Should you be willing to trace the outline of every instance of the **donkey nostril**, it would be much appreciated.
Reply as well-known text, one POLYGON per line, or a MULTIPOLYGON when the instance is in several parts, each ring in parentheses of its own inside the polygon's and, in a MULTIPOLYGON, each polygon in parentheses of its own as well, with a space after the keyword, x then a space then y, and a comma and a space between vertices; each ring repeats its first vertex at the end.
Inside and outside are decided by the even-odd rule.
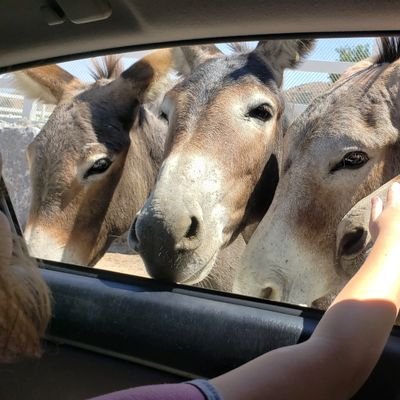
POLYGON ((187 231, 184 236, 184 237, 188 239, 192 239, 196 237, 198 235, 199 227, 199 222, 197 218, 195 217, 191 217, 191 223, 187 231))
POLYGON ((201 228, 199 220, 195 217, 190 217, 190 224, 186 230, 184 236, 175 244, 175 249, 181 251, 192 251, 199 247, 201 243, 201 237, 200 233, 201 228))
POLYGON ((355 229, 352 231, 345 234, 342 239, 339 248, 339 256, 352 256, 356 255, 362 251, 365 245, 366 240, 367 236, 367 232, 361 227, 355 229))

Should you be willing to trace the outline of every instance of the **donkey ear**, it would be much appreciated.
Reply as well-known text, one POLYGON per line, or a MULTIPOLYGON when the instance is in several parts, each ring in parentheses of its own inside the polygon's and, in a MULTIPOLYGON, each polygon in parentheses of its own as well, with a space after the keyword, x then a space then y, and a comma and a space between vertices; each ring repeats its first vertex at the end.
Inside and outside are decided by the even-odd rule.
POLYGON ((223 53, 214 45, 212 44, 210 45, 188 46, 178 47, 173 49, 173 55, 175 63, 175 67, 178 72, 185 76, 190 75, 192 71, 207 60, 213 58, 217 57, 223 53))
POLYGON ((281 86, 283 78, 283 73, 286 68, 292 68, 299 64, 314 47, 315 40, 311 39, 312 40, 274 40, 260 41, 257 46, 254 52, 264 57, 272 69, 277 81, 278 85, 281 86))
POLYGON ((50 65, 46 66, 22 70, 14 73, 13 78, 16 88, 24 92, 27 96, 35 99, 39 99, 45 103, 52 104, 57 104, 68 91, 74 91, 85 86, 82 82, 62 68, 57 65, 50 65))
POLYGON ((171 82, 169 75, 174 66, 174 60, 171 49, 162 49, 151 53, 139 60, 121 74, 118 78, 106 85, 97 89, 104 92, 101 97, 106 108, 112 109, 115 114, 125 125, 128 131, 135 119, 138 111, 141 104, 151 102, 155 100, 171 86, 171 82))
POLYGON ((368 58, 366 59, 362 60, 347 69, 341 74, 339 78, 335 83, 335 85, 341 83, 351 77, 351 76, 368 68, 375 63, 373 58, 368 58))
POLYGON ((146 56, 134 64, 122 73, 120 77, 111 84, 114 88, 115 92, 135 98, 141 103, 153 101, 170 86, 170 82, 169 73, 175 68, 175 62, 171 49, 161 49, 146 56))

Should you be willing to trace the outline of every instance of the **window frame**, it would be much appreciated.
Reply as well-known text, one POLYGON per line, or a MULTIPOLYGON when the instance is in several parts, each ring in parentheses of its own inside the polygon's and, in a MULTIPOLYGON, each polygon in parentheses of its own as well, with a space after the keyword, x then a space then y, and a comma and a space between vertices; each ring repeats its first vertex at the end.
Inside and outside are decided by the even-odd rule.
MULTIPOLYGON (((308 338, 322 316, 322 311, 304 307, 182 285, 168 284, 151 279, 49 261, 38 260, 43 275, 53 292, 55 306, 54 315, 46 337, 47 342, 62 346, 67 345, 139 364, 185 377, 204 376, 210 377, 228 370, 268 350, 285 345, 295 344, 308 338), (150 344, 131 326, 124 326, 124 333, 116 326, 108 330, 92 312, 91 306, 103 297, 110 299, 109 310, 111 316, 122 307, 122 300, 128 300, 131 311, 144 304, 143 296, 148 293, 152 295, 151 304, 160 316, 172 309, 187 322, 201 317, 205 308, 212 310, 208 324, 215 328, 219 349, 215 347, 205 349, 199 338, 207 337, 207 324, 203 323, 189 328, 193 344, 182 349, 178 358, 173 355, 178 351, 168 335, 160 345, 166 352, 142 352, 150 344), (227 332, 237 332, 239 325, 245 330, 246 343, 242 343, 238 335, 227 341, 227 332), (90 290, 94 295, 91 302, 85 301, 90 290), (193 365, 193 358, 203 355, 198 364, 193 365), (107 297, 102 290, 106 285, 108 289, 107 297), (130 346, 129 341, 136 341, 136 347, 130 346), (115 308, 112 304, 111 299, 119 305, 115 308), (240 349, 232 354, 231 349, 240 349), (133 294, 126 298, 126 292, 133 294), (83 328, 74 330, 70 327, 83 328)), ((400 363, 400 327, 394 327, 380 362, 368 381, 355 398, 368 399, 384 398, 393 398, 400 393, 395 372, 400 363)), ((349 32, 305 34, 241 36, 239 40, 255 40, 268 38, 331 37, 348 36, 349 32)), ((76 55, 70 55, 0 68, 0 73, 48 63, 75 59, 76 55)), ((23 235, 6 189, 1 197, 1 207, 12 221, 16 233, 23 235)), ((156 319, 157 326, 150 324, 148 318, 143 326, 151 335, 163 331, 161 320, 156 319)), ((167 43, 163 45, 197 44, 211 42, 211 39, 167 43)), ((389 34, 394 32, 351 32, 352 36, 377 36, 381 33, 389 34)), ((153 45, 123 47, 123 51, 130 51, 155 48, 153 45)), ((108 51, 98 51, 79 54, 79 57, 104 55, 108 51)), ((237 40, 237 37, 215 38, 215 42, 237 40)), ((174 319, 168 318, 168 327, 175 330, 174 319)))

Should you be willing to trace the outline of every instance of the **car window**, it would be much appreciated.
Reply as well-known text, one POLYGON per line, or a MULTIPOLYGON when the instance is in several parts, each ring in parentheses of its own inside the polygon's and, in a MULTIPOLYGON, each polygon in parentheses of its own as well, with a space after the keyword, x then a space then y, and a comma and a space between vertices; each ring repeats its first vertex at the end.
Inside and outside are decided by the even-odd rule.
POLYGON ((31 254, 37 258, 159 279, 274 300, 325 308, 330 299, 358 267, 367 250, 367 233, 350 228, 339 238, 337 228, 343 216, 368 193, 365 185, 373 191, 395 173, 383 171, 378 183, 370 178, 379 168, 370 161, 374 157, 384 163, 384 156, 366 140, 358 137, 363 129, 371 136, 379 127, 378 120, 383 114, 375 108, 382 87, 365 72, 370 66, 357 64, 377 53, 376 37, 249 42, 135 52, 74 61, 20 71, 0 76, 0 134, 4 178, 31 254), (361 107, 362 93, 373 87, 373 102, 361 107), (356 80, 353 73, 366 78, 356 80))

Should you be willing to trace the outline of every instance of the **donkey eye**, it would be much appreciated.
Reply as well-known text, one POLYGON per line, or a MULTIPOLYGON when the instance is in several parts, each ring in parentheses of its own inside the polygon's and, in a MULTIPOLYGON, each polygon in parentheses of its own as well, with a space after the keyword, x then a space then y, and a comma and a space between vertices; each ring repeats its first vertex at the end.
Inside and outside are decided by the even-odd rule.
POLYGON ((84 176, 84 178, 86 178, 92 175, 104 173, 110 166, 113 162, 108 158, 107 157, 96 160, 93 164, 87 171, 84 176))
POLYGON ((359 151, 353 151, 355 152, 350 152, 345 155, 342 159, 331 171, 332 173, 339 170, 344 169, 359 169, 369 161, 369 157, 368 156, 365 152, 359 151))
POLYGON ((252 118, 257 119, 263 122, 265 122, 271 119, 272 117, 272 111, 270 105, 266 103, 265 103, 253 108, 248 112, 246 116, 252 118))
POLYGON ((168 123, 169 122, 168 117, 168 116, 165 112, 161 111, 160 114, 160 118, 164 120, 168 123))

